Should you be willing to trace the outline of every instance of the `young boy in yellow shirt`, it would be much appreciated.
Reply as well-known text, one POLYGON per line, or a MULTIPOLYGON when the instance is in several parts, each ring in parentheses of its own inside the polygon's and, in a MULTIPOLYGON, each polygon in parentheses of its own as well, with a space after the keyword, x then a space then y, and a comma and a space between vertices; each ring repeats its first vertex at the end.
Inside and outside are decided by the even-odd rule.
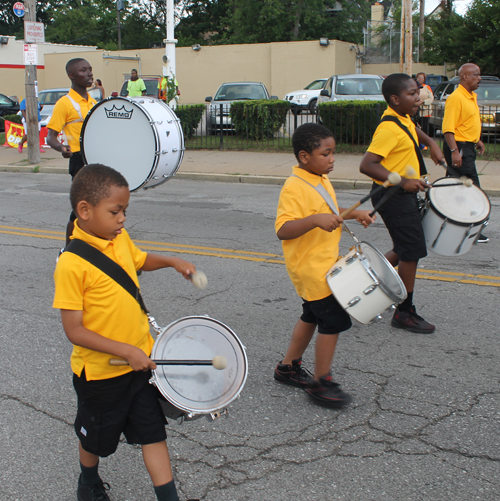
MULTIPOLYGON (((393 266, 398 266, 398 272, 407 290, 407 298, 397 307, 391 322, 391 326, 415 333, 432 334, 436 327, 417 314, 413 301, 413 294, 418 260, 427 255, 426 244, 420 217, 416 193, 431 186, 419 177, 426 173, 420 171, 423 160, 419 155, 418 144, 423 144, 429 147, 431 157, 435 163, 444 163, 444 157, 438 145, 420 129, 415 126, 411 118, 418 110, 421 103, 418 85, 408 74, 391 74, 383 82, 382 91, 388 106, 382 117, 382 121, 376 129, 371 143, 360 164, 360 171, 373 179, 375 187, 385 182, 392 171, 401 175, 402 180, 394 195, 386 200, 378 210, 389 232, 393 242, 393 248, 384 255, 393 266)), ((371 198, 375 207, 385 194, 381 193, 371 198)))
MULTIPOLYGON (((79 439, 79 453, 81 473, 78 483, 77 496, 79 501, 110 500, 106 492, 110 486, 103 482, 98 473, 99 457, 105 457, 115 452, 122 432, 130 444, 141 444, 144 461, 153 483, 157 499, 163 501, 178 501, 166 442, 165 417, 159 405, 156 390, 149 383, 150 371, 157 366, 149 357, 154 341, 150 333, 147 316, 136 299, 112 278, 80 256, 72 252, 71 247, 59 257, 55 272, 55 295, 53 307, 60 309, 63 327, 68 338, 74 346, 71 358, 74 386, 79 400, 74 429, 79 439), (129 366, 111 366, 110 359, 118 356, 128 361, 129 366)), ((96 163, 82 168, 75 177, 70 190, 71 205, 77 217, 72 238, 82 240, 120 265, 139 288, 136 270, 149 271, 171 267, 188 279, 195 271, 195 266, 179 258, 148 253, 139 250, 133 243, 124 227, 130 194, 127 182, 123 176, 113 169, 96 163)))
MULTIPOLYGON (((278 238, 283 241, 283 249, 288 273, 299 295, 303 300, 303 312, 293 331, 291 340, 284 358, 277 366, 274 373, 275 380, 285 384, 303 388, 316 403, 330 407, 340 407, 347 404, 352 400, 351 396, 341 390, 339 384, 334 382, 330 372, 339 334, 352 326, 350 317, 334 298, 326 280, 327 273, 338 258, 342 219, 338 214, 334 214, 317 188, 326 190, 340 214, 343 210, 337 207, 335 192, 328 176, 334 166, 335 141, 331 131, 319 124, 307 123, 297 128, 292 139, 294 154, 299 162, 281 190, 275 226, 278 238), (318 332, 315 349, 314 377, 301 367, 302 357, 314 334, 317 326, 318 332)), ((365 227, 373 222, 368 211, 354 210, 347 218, 359 220, 365 227)))

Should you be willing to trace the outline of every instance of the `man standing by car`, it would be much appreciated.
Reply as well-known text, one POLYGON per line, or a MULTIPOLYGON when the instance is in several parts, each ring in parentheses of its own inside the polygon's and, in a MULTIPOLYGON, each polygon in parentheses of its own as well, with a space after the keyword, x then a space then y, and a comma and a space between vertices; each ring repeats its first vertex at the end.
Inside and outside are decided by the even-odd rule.
POLYGON ((128 97, 139 97, 145 94, 146 88, 144 81, 140 78, 138 78, 138 74, 136 69, 132 69, 131 73, 131 77, 128 83, 126 92, 128 97))
MULTIPOLYGON (((69 173, 73 178, 84 165, 84 160, 80 148, 80 135, 84 119, 96 102, 87 92, 87 88, 91 86, 93 82, 92 68, 86 59, 76 58, 69 61, 66 66, 66 72, 72 84, 68 94, 59 99, 55 104, 52 116, 47 126, 48 130, 47 143, 52 149, 61 153, 63 157, 69 159, 69 173), (67 144, 61 144, 58 140, 58 134, 63 131, 67 144)), ((66 244, 73 230, 75 217, 72 211, 67 227, 66 244)))
MULTIPOLYGON (((456 89, 446 100, 442 128, 445 138, 443 150, 448 166, 458 170, 460 174, 471 178, 474 184, 480 187, 476 166, 476 149, 479 154, 484 154, 484 145, 481 139, 481 124, 480 113, 477 101, 477 94, 473 91, 478 88, 481 81, 480 68, 472 63, 466 63, 460 67, 459 72, 460 83, 456 89)), ((478 239, 477 243, 486 243, 489 238, 481 234, 478 239)))

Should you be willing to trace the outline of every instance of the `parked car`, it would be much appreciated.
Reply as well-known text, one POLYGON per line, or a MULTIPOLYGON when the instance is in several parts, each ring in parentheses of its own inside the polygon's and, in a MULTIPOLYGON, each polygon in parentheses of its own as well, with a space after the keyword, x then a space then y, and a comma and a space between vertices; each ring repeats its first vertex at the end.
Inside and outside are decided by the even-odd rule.
MULTIPOLYGON (((40 91, 38 95, 38 101, 44 107, 41 111, 41 126, 47 126, 51 118, 55 104, 59 99, 68 94, 70 88, 54 88, 40 91)), ((89 95, 98 102, 102 100, 102 92, 100 88, 93 88, 88 90, 89 95)))
POLYGON ((299 114, 303 110, 308 110, 312 113, 316 113, 318 97, 327 79, 325 78, 315 80, 301 90, 294 91, 287 94, 286 93, 285 100, 291 101, 292 109, 296 109, 299 114))
MULTIPOLYGON (((482 133, 485 135, 500 135, 500 78, 492 76, 482 76, 480 85, 476 91, 482 125, 482 133)), ((436 87, 434 94, 434 100, 432 104, 432 114, 429 120, 429 134, 434 135, 437 130, 441 130, 444 113, 444 107, 447 99, 458 86, 460 81, 459 77, 454 77, 448 81, 443 82, 436 87)))
POLYGON ((334 101, 343 100, 377 100, 384 101, 381 88, 384 79, 381 75, 358 74, 348 74, 344 75, 334 75, 329 78, 320 92, 318 99, 318 104, 334 101))
POLYGON ((221 129, 230 130, 234 127, 231 123, 230 113, 231 103, 244 100, 261 100, 278 99, 278 96, 270 96, 264 84, 259 82, 229 82, 221 85, 212 99, 212 96, 206 97, 205 101, 209 103, 207 119, 207 131, 209 134, 214 133, 221 129))
MULTIPOLYGON (((139 77, 143 80, 146 87, 146 94, 143 96, 158 99, 158 82, 162 77, 158 75, 146 75, 139 77)), ((127 96, 127 88, 129 79, 127 79, 123 84, 119 94, 121 97, 127 96)))
MULTIPOLYGON (((19 102, 3 94, 0 94, 0 117, 17 114, 20 109, 19 102)), ((4 124, 4 120, 0 120, 0 132, 5 130, 4 124)))
POLYGON ((429 74, 431 75, 426 75, 426 79, 425 83, 430 86, 433 92, 434 92, 436 88, 440 83, 448 81, 448 77, 444 75, 439 75, 429 74))

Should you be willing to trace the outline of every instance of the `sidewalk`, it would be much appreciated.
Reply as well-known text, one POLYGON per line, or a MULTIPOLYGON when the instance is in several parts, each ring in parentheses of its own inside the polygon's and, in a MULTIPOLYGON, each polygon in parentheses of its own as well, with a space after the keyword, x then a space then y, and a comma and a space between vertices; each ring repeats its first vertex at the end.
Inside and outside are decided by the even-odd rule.
MULTIPOLYGON (((293 154, 289 153, 250 152, 246 151, 186 150, 176 177, 182 179, 209 180, 223 182, 244 182, 262 184, 282 184, 291 172, 291 167, 297 163, 293 154)), ((40 164, 32 165, 28 163, 26 150, 21 154, 14 148, 0 147, 0 171, 21 172, 32 172, 38 167, 39 172, 68 174, 68 160, 63 158, 60 154, 50 149, 41 154, 40 164)), ((369 188, 372 182, 358 171, 362 155, 336 154, 334 171, 331 178, 336 189, 369 188)), ((482 188, 490 196, 500 196, 500 161, 492 161, 478 160, 476 163, 482 188)), ((430 183, 445 175, 443 168, 435 165, 430 159, 426 159, 430 183)))

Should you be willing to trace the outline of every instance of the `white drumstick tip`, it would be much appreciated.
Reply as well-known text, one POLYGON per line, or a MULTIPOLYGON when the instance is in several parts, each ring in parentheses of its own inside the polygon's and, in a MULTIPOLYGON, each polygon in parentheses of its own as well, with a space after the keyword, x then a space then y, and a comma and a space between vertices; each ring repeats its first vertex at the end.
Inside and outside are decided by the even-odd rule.
POLYGON ((400 183, 401 181, 401 177, 398 173, 392 172, 391 172, 388 177, 388 181, 393 185, 396 185, 400 183))
POLYGON ((190 278, 194 286, 200 289, 205 289, 207 286, 207 277, 205 273, 201 271, 196 271, 198 272, 192 273, 190 278))
POLYGON ((471 187, 473 184, 473 183, 472 179, 469 178, 464 181, 464 185, 467 187, 471 187))
POLYGON ((222 370, 226 368, 227 366, 227 361, 225 357, 221 356, 215 356, 212 360, 212 364, 214 368, 218 370, 222 370))

